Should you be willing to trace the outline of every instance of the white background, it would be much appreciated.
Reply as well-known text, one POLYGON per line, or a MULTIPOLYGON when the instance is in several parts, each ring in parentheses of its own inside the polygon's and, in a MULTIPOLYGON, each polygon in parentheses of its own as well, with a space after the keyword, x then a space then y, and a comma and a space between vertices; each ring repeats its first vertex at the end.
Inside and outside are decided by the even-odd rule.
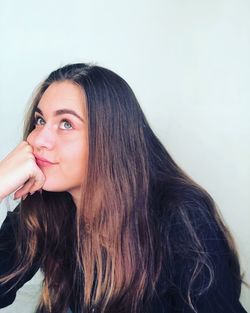
MULTIPOLYGON (((126 79, 135 92, 152 127, 176 161, 199 183, 207 189, 216 201, 235 238, 239 251, 242 269, 246 274, 245 278, 250 282, 250 231, 249 227, 250 215, 250 86, 250 2, 246 0, 131 0, 52 1, 11 0, 0 2, 0 160, 21 140, 24 111, 35 87, 53 70, 68 63, 83 62, 93 62, 112 69, 126 79)), ((37 289, 38 278, 28 283, 19 293, 17 301, 14 305, 2 310, 2 312, 18 312, 22 306, 25 313, 32 311, 24 296, 37 289)), ((250 290, 243 288, 241 301, 250 312, 250 290)))

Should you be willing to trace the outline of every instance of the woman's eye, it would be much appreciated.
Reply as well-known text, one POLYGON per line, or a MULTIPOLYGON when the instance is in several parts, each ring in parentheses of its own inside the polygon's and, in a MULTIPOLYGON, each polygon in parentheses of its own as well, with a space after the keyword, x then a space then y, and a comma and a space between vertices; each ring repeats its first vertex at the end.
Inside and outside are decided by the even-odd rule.
POLYGON ((63 129, 72 129, 73 128, 71 124, 71 123, 66 120, 63 120, 62 123, 63 127, 64 125, 63 129))
POLYGON ((42 117, 38 116, 34 118, 34 125, 43 125, 44 121, 42 117))
MULTIPOLYGON (((62 120, 60 123, 60 125, 63 125, 59 127, 64 130, 73 129, 72 125, 69 121, 65 120, 62 120)), ((40 116, 36 116, 35 118, 34 116, 34 126, 40 126, 45 124, 45 123, 44 119, 40 116)))

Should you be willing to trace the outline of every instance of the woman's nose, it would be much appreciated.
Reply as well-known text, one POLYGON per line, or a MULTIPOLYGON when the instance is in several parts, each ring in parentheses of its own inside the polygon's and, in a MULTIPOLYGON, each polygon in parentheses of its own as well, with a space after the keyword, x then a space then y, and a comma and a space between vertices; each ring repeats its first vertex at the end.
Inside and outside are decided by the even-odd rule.
POLYGON ((55 145, 56 137, 55 130, 51 129, 53 128, 46 125, 45 124, 42 128, 36 129, 33 130, 28 137, 27 140, 33 147, 37 149, 41 149, 44 148, 49 150, 53 149, 54 145, 55 145))

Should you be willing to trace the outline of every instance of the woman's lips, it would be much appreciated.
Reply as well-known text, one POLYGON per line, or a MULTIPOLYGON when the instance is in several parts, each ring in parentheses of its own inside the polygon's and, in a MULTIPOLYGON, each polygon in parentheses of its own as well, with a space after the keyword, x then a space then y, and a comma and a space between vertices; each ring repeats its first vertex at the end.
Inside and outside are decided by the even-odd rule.
POLYGON ((41 167, 42 165, 42 167, 47 166, 51 166, 56 164, 57 163, 53 163, 45 159, 40 158, 36 157, 36 161, 37 165, 41 167))
POLYGON ((39 167, 50 166, 55 164, 45 161, 41 161, 43 160, 36 159, 36 162, 39 167))

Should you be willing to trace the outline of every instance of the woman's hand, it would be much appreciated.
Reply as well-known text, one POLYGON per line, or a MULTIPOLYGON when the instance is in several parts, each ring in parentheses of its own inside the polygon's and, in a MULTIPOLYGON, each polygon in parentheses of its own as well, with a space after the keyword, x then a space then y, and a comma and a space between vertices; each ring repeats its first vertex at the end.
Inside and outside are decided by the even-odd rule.
POLYGON ((36 163, 35 157, 33 154, 33 148, 26 141, 22 141, 19 145, 4 158, 0 163, 0 200, 15 191, 14 198, 15 199, 23 197, 24 199, 30 192, 31 194, 40 189, 41 189, 45 181, 45 177, 43 173, 36 163))

